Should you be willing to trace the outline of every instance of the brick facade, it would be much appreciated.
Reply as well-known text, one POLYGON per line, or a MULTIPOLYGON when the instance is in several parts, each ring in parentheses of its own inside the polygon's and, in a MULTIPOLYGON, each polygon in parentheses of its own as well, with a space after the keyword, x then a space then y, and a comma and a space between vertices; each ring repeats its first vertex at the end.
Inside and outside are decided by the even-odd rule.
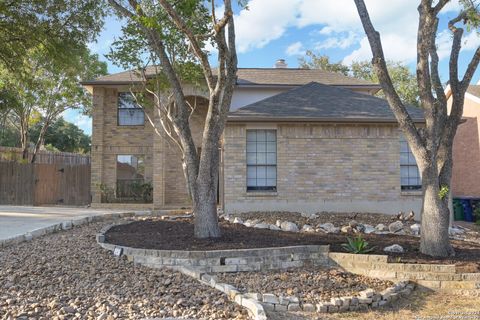
MULTIPOLYGON (((116 184, 116 155, 143 155, 145 159, 145 180, 153 183, 154 207, 161 208, 188 206, 190 202, 187 191, 182 168, 180 153, 177 146, 160 130, 162 136, 156 134, 154 128, 145 116, 145 124, 141 126, 119 126, 117 122, 117 97, 119 91, 128 91, 128 88, 110 88, 94 87, 93 94, 92 153, 92 177, 91 181, 92 203, 97 204, 101 202, 100 183, 114 189, 116 184)), ((206 103, 204 99, 198 97, 196 101, 192 98, 191 102, 193 106, 196 102, 196 109, 191 118, 192 127, 195 143, 200 144, 203 124, 206 113, 206 103)), ((158 124, 154 110, 146 110, 151 118, 158 124)))
MULTIPOLYGON (((228 123, 224 135, 220 184, 220 202, 226 211, 276 210, 311 211, 354 211, 394 213, 413 209, 416 213, 420 213, 421 195, 417 192, 406 194, 400 190, 399 135, 397 126, 385 124, 322 124, 304 123, 248 124, 228 123), (277 129, 277 192, 246 192, 246 128, 277 129)), ((160 129, 161 136, 155 133, 154 129, 146 119, 144 126, 117 126, 117 96, 119 91, 128 91, 121 88, 93 87, 92 179, 92 202, 97 205, 101 200, 100 183, 115 188, 116 180, 116 156, 126 154, 145 155, 145 179, 153 182, 154 208, 173 208, 188 207, 190 202, 183 173, 179 149, 160 129)), ((197 98, 195 112, 191 118, 191 127, 196 145, 200 147, 203 127, 207 107, 205 99, 197 98)), ((149 114, 154 117, 154 111, 150 109, 149 114)), ((195 100, 190 98, 192 105, 195 100)))
POLYGON ((228 124, 225 134, 224 157, 224 202, 226 212, 237 212, 255 210, 288 210, 318 212, 323 211, 362 211, 395 213, 399 211, 413 210, 418 214, 420 210, 421 198, 418 192, 402 193, 400 185, 399 140, 399 131, 395 125, 331 124, 291 123, 274 125, 268 124, 228 124), (246 192, 246 133, 247 129, 277 129, 277 192, 246 192))

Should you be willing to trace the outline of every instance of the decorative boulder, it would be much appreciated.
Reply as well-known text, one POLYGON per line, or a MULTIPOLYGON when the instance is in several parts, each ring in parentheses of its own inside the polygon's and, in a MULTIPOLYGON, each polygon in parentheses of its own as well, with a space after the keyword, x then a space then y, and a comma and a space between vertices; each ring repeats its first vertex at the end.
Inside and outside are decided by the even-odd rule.
POLYGON ((377 229, 370 225, 366 224, 364 225, 363 225, 365 229, 364 228, 364 233, 367 234, 369 234, 375 232, 377 229))
POLYGON ((316 230, 310 225, 305 224, 305 226, 304 224, 301 230, 301 232, 313 232, 316 230))
POLYGON ((261 222, 263 223, 259 223, 255 225, 254 224, 254 228, 261 229, 269 229, 269 224, 268 224, 261 222))
POLYGON ((355 220, 350 220, 352 221, 349 221, 348 225, 352 228, 356 228, 358 224, 359 223, 355 220))
POLYGON ((394 233, 397 232, 401 231, 403 228, 403 223, 400 221, 396 221, 392 223, 391 223, 388 228, 390 232, 394 233))
POLYGON ((235 217, 233 221, 233 223, 238 224, 243 224, 243 220, 237 217, 235 217))
POLYGON ((365 226, 362 224, 356 224, 358 225, 354 228, 354 232, 355 231, 358 233, 363 233, 365 230, 365 226))
POLYGON ((353 227, 347 226, 342 226, 341 228, 341 232, 344 233, 351 233, 353 229, 351 228, 353 227))
POLYGON ((421 228, 420 224, 417 223, 412 225, 411 224, 410 228, 413 234, 414 235, 418 235, 420 234, 420 230, 421 228))
POLYGON ((336 227, 331 223, 323 223, 325 224, 320 224, 318 227, 322 229, 327 233, 338 233, 340 232, 340 228, 336 227))
POLYGON ((308 219, 314 219, 318 217, 316 214, 310 213, 301 213, 301 216, 308 219))
POLYGON ((285 221, 281 223, 281 226, 280 226, 283 231, 293 232, 297 232, 299 231, 298 226, 294 223, 287 221, 285 221))
POLYGON ((279 231, 282 229, 276 225, 270 224, 269 227, 270 230, 279 231))
POLYGON ((252 220, 248 219, 250 220, 245 221, 244 225, 248 227, 252 227, 258 223, 259 223, 259 221, 255 219, 256 220, 252 220))
POLYGON ((381 224, 378 224, 375 228, 376 230, 381 231, 386 231, 387 229, 387 227, 383 224, 379 223, 381 224))
POLYGON ((276 220, 276 226, 280 228, 281 226, 282 221, 280 220, 276 220))
POLYGON ((386 252, 401 253, 405 252, 404 251, 403 247, 397 244, 393 244, 393 245, 385 247, 383 250, 386 252))

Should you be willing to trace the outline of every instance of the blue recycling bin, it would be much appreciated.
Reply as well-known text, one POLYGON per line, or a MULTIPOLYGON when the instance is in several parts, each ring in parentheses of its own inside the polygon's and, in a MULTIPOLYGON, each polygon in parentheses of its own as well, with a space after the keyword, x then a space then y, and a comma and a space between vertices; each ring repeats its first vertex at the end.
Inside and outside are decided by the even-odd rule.
POLYGON ((464 220, 468 222, 474 222, 473 214, 473 210, 471 202, 471 199, 467 198, 461 198, 459 199, 463 207, 464 215, 464 220))

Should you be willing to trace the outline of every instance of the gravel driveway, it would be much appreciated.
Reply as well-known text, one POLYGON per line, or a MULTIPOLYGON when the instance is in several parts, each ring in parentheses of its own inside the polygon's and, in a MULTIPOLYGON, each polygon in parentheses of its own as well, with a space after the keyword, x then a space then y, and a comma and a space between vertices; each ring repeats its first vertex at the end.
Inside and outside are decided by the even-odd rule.
POLYGON ((225 295, 186 276, 169 270, 148 268, 134 265, 123 259, 117 260, 95 243, 95 234, 106 222, 92 224, 53 234, 11 247, 0 249, 0 319, 140 319, 154 317, 175 317, 193 319, 248 319, 245 311, 227 299, 225 295))

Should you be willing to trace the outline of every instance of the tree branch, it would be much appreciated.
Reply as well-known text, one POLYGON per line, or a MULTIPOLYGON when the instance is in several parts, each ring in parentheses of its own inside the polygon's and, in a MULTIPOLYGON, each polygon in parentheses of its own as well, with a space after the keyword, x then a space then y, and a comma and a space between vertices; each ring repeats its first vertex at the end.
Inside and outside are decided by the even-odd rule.
POLYGON ((415 126, 415 125, 398 95, 394 87, 391 79, 389 75, 385 60, 379 33, 374 28, 365 5, 364 0, 354 0, 364 29, 368 38, 373 56, 372 63, 375 68, 376 72, 385 95, 394 114, 398 122, 400 127, 405 134, 412 147, 417 150, 425 158, 425 146, 423 140, 415 126))

